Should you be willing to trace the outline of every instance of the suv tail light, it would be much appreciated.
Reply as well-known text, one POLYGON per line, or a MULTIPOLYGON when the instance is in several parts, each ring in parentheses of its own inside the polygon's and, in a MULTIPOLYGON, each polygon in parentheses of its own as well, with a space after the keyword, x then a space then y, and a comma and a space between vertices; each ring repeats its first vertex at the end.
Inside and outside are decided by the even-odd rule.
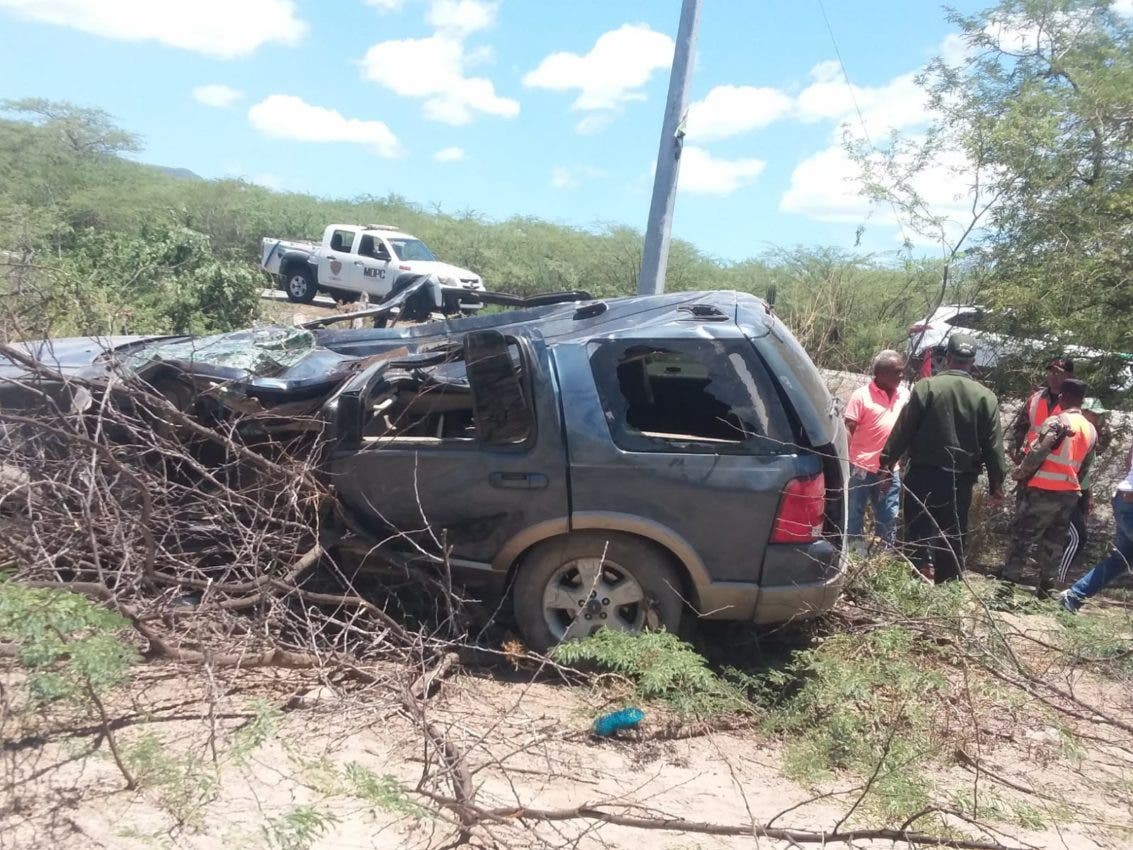
POLYGON ((820 539, 823 527, 825 506, 825 482, 823 473, 809 477, 792 479, 784 486, 771 537, 771 543, 808 543, 820 539))
POLYGON ((908 334, 910 335, 922 333, 930 329, 930 324, 922 322, 911 325, 908 329, 908 334))

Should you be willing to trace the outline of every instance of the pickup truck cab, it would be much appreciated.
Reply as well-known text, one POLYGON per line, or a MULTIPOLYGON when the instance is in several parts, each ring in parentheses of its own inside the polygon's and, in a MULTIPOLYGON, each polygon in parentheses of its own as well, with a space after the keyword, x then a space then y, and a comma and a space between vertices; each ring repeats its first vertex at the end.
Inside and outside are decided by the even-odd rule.
POLYGON ((365 292, 373 302, 379 302, 425 276, 433 276, 446 291, 456 296, 445 299, 446 303, 458 304, 460 291, 476 292, 484 289, 480 276, 468 270, 439 261, 422 240, 389 225, 358 225, 332 224, 325 229, 321 243, 292 241, 269 238, 262 239, 261 264, 265 271, 278 277, 282 289, 292 302, 309 303, 321 289, 338 300, 355 301, 365 292))

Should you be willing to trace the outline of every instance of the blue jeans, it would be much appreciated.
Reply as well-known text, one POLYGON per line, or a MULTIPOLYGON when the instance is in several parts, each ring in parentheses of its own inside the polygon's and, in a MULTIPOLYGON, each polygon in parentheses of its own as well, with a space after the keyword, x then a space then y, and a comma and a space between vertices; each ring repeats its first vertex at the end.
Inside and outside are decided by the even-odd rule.
POLYGON ((867 502, 872 505, 875 523, 875 533, 886 545, 893 546, 895 538, 896 522, 899 508, 900 482, 898 472, 894 472, 887 488, 880 473, 867 471, 859 467, 851 465, 849 488, 847 534, 852 539, 863 539, 865 515, 867 502))
POLYGON ((1119 492, 1112 501, 1115 524, 1115 536, 1113 549, 1107 557, 1097 564, 1084 576, 1070 588, 1065 598, 1066 604, 1076 610, 1088 599, 1131 569, 1133 562, 1133 501, 1125 501, 1119 492))

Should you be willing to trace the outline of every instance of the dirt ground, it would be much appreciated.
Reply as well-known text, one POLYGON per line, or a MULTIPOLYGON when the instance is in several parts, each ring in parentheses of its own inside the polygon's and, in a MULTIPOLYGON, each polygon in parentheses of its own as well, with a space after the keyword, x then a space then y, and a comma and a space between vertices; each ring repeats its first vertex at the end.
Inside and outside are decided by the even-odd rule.
MULTIPOLYGON (((436 754, 424 747, 420 728, 400 705, 395 688, 313 682, 309 674, 285 670, 207 671, 158 662, 139 666, 132 687, 109 706, 120 748, 136 754, 130 763, 141 788, 130 792, 88 717, 55 717, 43 722, 2 722, 5 789, 0 797, 0 848, 122 848, 266 848, 349 850, 356 848, 438 848, 450 846, 457 831, 450 815, 428 810, 429 799, 414 793, 427 764, 435 770, 436 754), (361 774, 371 776, 370 785, 349 779, 361 774), (146 750, 146 742, 160 741, 161 750, 146 750)), ((561 809, 592 805, 627 814, 743 826, 755 823, 828 830, 845 816, 862 789, 861 777, 844 776, 807 788, 783 777, 783 741, 762 731, 755 720, 731 729, 675 738, 649 714, 640 733, 623 740, 597 740, 588 731, 593 716, 610 707, 610 688, 569 685, 553 674, 503 668, 457 670, 428 702, 428 719, 464 752, 479 807, 561 809)), ((971 764, 960 758, 933 778, 938 790, 979 788, 999 806, 1027 806, 1044 824, 1042 829, 1004 823, 997 837, 1008 846, 1083 850, 1128 848, 1133 837, 1133 811, 1129 804, 1128 737, 1083 720, 1071 731, 1033 707, 1016 703, 993 710, 981 720, 971 764)), ((645 841, 669 850, 786 847, 782 841, 667 831, 649 831, 577 819, 541 823, 503 816, 475 830, 473 846, 639 849, 645 841)), ((1080 670, 1050 670, 1056 681, 1126 723, 1133 723, 1133 692, 1080 670)), ((1060 626, 1047 617, 1003 615, 1005 631, 1049 638, 1060 626)), ((10 666, 0 670, 6 709, 16 708, 21 676, 10 666)), ((847 826, 867 826, 869 816, 852 816, 847 826)), ((857 847, 893 847, 891 842, 861 841, 857 847)), ((955 820, 955 827, 977 838, 980 832, 955 820)))

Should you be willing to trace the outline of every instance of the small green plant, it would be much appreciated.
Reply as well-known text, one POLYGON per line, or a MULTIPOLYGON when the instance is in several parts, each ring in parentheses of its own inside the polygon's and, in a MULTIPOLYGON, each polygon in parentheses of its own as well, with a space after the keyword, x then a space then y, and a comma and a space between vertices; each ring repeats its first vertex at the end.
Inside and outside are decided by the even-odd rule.
POLYGON ((345 767, 345 780, 348 793, 366 801, 383 810, 391 813, 404 814, 420 818, 428 812, 411 800, 397 778, 389 774, 378 775, 366 767, 356 762, 350 762, 345 767))
POLYGON ((105 694, 129 680, 131 666, 137 659, 137 653, 123 638, 122 633, 130 624, 119 615, 77 594, 51 588, 29 588, 0 576, 0 641, 16 645, 16 661, 27 671, 26 684, 31 708, 39 710, 58 703, 69 704, 97 717, 114 760, 131 790, 137 783, 123 760, 104 701, 105 694))
POLYGON ((332 813, 321 812, 312 805, 300 805, 277 817, 268 819, 261 827, 267 846, 273 850, 306 850, 331 827, 339 822, 339 818, 332 813))
POLYGON ((139 786, 153 791, 164 808, 181 824, 195 827, 201 824, 205 807, 215 795, 219 784, 216 776, 196 758, 172 756, 161 739, 155 734, 147 734, 121 746, 122 758, 139 786))
POLYGON ((855 575, 847 593, 856 600, 907 618, 959 618, 970 596, 963 583, 953 582, 937 586, 926 583, 914 574, 910 565, 894 557, 881 557, 865 561, 855 575))
POLYGON ((278 720, 281 716, 280 710, 263 698, 256 698, 249 706, 254 716, 233 733, 229 749, 231 756, 241 762, 245 761, 251 753, 276 733, 278 720))
POLYGON ((686 717, 705 718, 722 714, 751 711, 752 707, 740 688, 719 676, 709 668, 706 659, 675 635, 662 631, 635 634, 603 629, 585 639, 561 644, 553 650, 553 658, 565 664, 589 663, 622 674, 634 684, 637 696, 642 699, 660 701, 678 714, 686 717))
POLYGON ((890 820, 904 817, 928 805, 930 787, 922 772, 925 764, 939 752, 935 719, 948 690, 948 679, 926 662, 931 651, 921 648, 914 633, 894 625, 864 634, 831 636, 815 647, 799 652, 787 667, 768 672, 763 693, 767 703, 766 729, 785 736, 785 772, 796 780, 813 785, 830 778, 836 770, 849 770, 864 777, 873 776, 873 785, 865 805, 890 820))
POLYGON ((124 682, 129 678, 130 665, 137 660, 137 653, 121 636, 129 624, 123 617, 77 594, 48 588, 29 588, 8 580, 0 580, 0 640, 16 644, 16 659, 27 671, 29 692, 35 702, 42 705, 56 700, 87 700, 92 690, 96 696, 124 682))
POLYGON ((312 760, 292 751, 290 758, 297 768, 299 777, 304 784, 325 796, 348 796, 355 797, 387 812, 420 818, 428 815, 427 810, 413 802, 397 778, 390 774, 377 774, 367 767, 357 762, 350 762, 342 766, 326 755, 312 760))
POLYGON ((1108 611, 1090 611, 1086 614, 1073 615, 1061 611, 1058 615, 1062 628, 1059 638, 1060 648, 1075 661, 1091 663, 1100 670, 1116 678, 1127 679, 1133 677, 1133 627, 1127 615, 1108 611))

